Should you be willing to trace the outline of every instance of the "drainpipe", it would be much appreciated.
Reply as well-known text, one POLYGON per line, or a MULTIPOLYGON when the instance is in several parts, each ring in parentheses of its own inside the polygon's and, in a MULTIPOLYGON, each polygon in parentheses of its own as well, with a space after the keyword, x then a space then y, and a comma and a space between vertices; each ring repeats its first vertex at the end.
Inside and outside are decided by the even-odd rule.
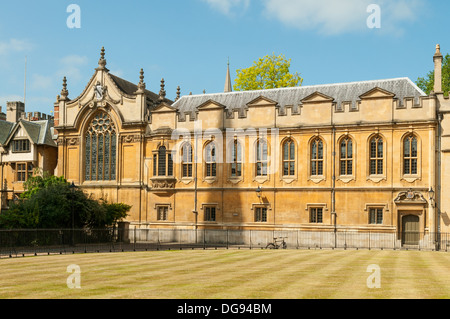
POLYGON ((195 221, 195 227, 194 225, 195 233, 195 243, 197 243, 198 213, 198 201, 197 197, 198 189, 197 184, 198 186, 198 158, 197 154, 198 150, 198 137, 194 127, 194 136, 195 142, 194 159, 195 163, 194 170, 194 212, 193 210, 195 221))
POLYGON ((336 198, 335 194, 336 180, 336 129, 334 125, 333 124, 332 131, 333 144, 332 157, 333 158, 332 165, 332 189, 331 198, 332 204, 331 211, 332 219, 334 230, 335 242, 334 240, 335 246, 336 249, 336 235, 337 230, 336 219, 336 198))
POLYGON ((435 157, 437 161, 437 171, 435 175, 436 176, 435 185, 435 202, 433 206, 434 212, 436 216, 435 217, 437 220, 436 230, 437 234, 436 241, 437 239, 437 250, 440 250, 440 237, 441 233, 440 220, 441 215, 440 212, 441 188, 441 143, 442 132, 441 123, 443 118, 443 114, 439 113, 438 112, 437 135, 437 156, 435 157))

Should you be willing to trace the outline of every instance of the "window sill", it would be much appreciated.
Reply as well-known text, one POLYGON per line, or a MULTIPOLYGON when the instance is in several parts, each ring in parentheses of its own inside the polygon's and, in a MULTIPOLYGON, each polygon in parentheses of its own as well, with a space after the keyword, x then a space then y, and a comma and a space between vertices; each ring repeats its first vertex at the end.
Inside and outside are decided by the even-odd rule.
POLYGON ((348 183, 356 179, 355 178, 355 177, 351 175, 345 176, 347 175, 342 175, 337 178, 337 180, 342 181, 344 183, 348 183))
POLYGON ((379 183, 384 180, 385 182, 386 180, 386 176, 378 175, 371 175, 366 179, 369 180, 375 183, 379 183))
POLYGON ((243 177, 242 176, 238 177, 237 176, 235 177, 229 177, 228 180, 230 182, 233 184, 238 184, 238 183, 243 181, 243 177))
POLYGON ((311 176, 310 175, 309 180, 317 184, 323 181, 325 181, 325 176, 317 175, 319 176, 311 176))
POLYGON ((217 181, 217 177, 204 177, 203 180, 205 182, 211 184, 217 181))
POLYGON ((182 177, 180 180, 180 182, 185 183, 183 184, 187 185, 194 181, 194 178, 192 177, 182 177))
POLYGON ((289 184, 297 180, 297 177, 295 176, 282 176, 281 180, 286 183, 289 184))
POLYGON ((269 179, 269 177, 267 176, 255 176, 254 178, 254 182, 255 181, 258 183, 262 184, 268 181, 269 179))
POLYGON ((420 176, 418 175, 403 175, 401 179, 402 180, 407 181, 405 182, 412 183, 416 181, 416 180, 420 180, 420 176))

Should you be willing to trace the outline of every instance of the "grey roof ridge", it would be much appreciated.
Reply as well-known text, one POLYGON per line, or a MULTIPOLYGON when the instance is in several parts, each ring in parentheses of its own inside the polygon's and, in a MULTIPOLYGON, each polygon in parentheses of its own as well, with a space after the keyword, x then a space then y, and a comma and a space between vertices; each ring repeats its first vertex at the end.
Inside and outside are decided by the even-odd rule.
MULTIPOLYGON (((230 95, 247 94, 254 93, 271 91, 272 92, 277 91, 301 89, 311 88, 318 87, 323 88, 339 86, 345 85, 364 84, 380 82, 405 80, 409 82, 415 89, 423 95, 426 96, 426 94, 413 82, 412 82, 410 78, 406 77, 400 77, 396 78, 390 78, 374 80, 357 81, 326 84, 318 84, 302 86, 267 89, 252 90, 242 91, 224 92, 212 93, 201 94, 191 95, 185 95, 181 98, 198 97, 204 97, 222 95, 230 95)), ((173 104, 176 106, 179 100, 173 104)))

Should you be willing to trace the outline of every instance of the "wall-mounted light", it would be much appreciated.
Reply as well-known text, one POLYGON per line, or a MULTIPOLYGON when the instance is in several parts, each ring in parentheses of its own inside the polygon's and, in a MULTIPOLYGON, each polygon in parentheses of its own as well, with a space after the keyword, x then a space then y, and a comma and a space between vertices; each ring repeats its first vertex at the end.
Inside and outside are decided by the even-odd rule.
POLYGON ((435 207, 434 202, 435 191, 434 191, 432 187, 431 186, 429 190, 428 190, 430 202, 431 202, 433 208, 435 207))
POLYGON ((261 194, 262 190, 260 186, 258 186, 258 188, 256 190, 257 197, 260 198, 261 196, 261 194))

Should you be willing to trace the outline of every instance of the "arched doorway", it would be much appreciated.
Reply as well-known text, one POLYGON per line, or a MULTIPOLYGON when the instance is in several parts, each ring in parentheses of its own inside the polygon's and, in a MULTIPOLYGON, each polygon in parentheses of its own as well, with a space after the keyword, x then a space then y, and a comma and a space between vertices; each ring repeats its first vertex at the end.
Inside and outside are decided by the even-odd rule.
POLYGON ((419 216, 415 215, 407 215, 402 217, 402 244, 405 245, 417 245, 419 244, 420 234, 420 229, 419 216))

